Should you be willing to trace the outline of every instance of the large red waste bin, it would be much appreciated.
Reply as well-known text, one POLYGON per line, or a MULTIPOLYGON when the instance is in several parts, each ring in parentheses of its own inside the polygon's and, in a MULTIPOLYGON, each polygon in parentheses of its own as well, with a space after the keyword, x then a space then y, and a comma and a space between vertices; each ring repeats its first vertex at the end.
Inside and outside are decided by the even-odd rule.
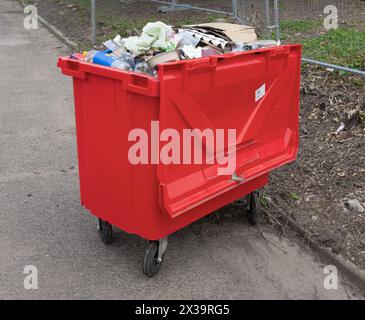
MULTIPOLYGON (((159 66, 158 79, 145 75, 117 70, 68 58, 60 58, 58 64, 63 73, 73 77, 81 196, 81 203, 100 219, 100 233, 106 243, 111 241, 111 225, 150 240, 144 263, 144 272, 150 276, 158 271, 163 253, 166 247, 165 237, 173 232, 214 211, 258 189, 267 184, 269 172, 296 159, 299 137, 298 132, 301 50, 301 45, 286 45, 257 50, 168 63, 159 66), (235 149, 236 161, 234 173, 229 175, 218 174, 218 164, 206 161, 201 164, 169 164, 153 162, 151 152, 159 152, 167 141, 157 143, 151 136, 154 129, 160 133, 171 127, 183 136, 183 129, 196 129, 202 132, 206 129, 236 129, 235 149), (128 138, 134 128, 140 128, 149 134, 148 164, 133 164, 128 157, 131 147, 137 143, 128 138)), ((250 196, 251 212, 257 205, 257 198, 250 196)), ((205 146, 207 140, 198 136, 196 141, 205 146)), ((209 152, 203 149, 203 158, 209 152)))

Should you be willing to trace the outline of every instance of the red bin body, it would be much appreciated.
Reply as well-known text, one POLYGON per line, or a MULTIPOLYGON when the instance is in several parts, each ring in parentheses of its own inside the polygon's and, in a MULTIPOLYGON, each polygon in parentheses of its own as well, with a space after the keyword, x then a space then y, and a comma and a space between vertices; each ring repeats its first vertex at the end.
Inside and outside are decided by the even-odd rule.
MULTIPOLYGON (((121 71, 68 58, 60 58, 58 64, 63 73, 73 77, 78 150, 81 202, 92 214, 129 233, 136 234, 148 240, 157 240, 230 203, 267 184, 269 172, 296 159, 299 137, 298 130, 301 52, 301 45, 289 45, 169 63, 160 65, 157 79, 144 75, 121 71), (235 174, 244 179, 237 181, 230 176, 217 174, 218 164, 163 164, 131 164, 128 157, 129 149, 137 142, 128 140, 131 129, 140 128, 151 134, 151 121, 159 121, 159 132, 172 127, 182 135, 183 129, 236 129, 236 167, 235 174)), ((149 154, 155 146, 150 135, 149 154)))

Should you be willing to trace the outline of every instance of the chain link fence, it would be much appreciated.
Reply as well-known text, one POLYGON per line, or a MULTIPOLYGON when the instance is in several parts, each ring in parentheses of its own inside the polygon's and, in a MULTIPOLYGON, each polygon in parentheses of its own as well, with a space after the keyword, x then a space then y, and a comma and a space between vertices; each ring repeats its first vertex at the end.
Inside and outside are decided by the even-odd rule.
POLYGON ((274 9, 279 7, 279 0, 208 0, 150 0, 152 2, 161 4, 161 10, 171 11, 178 10, 187 10, 189 9, 205 11, 214 14, 218 14, 224 16, 228 16, 239 21, 240 23, 255 26, 257 33, 261 36, 266 36, 270 35, 274 26, 272 22, 275 21, 277 11, 274 9))
MULTIPOLYGON (((365 0, 229 0, 223 1, 209 0, 170 0, 168 1, 158 1, 172 4, 169 7, 173 10, 185 10, 190 9, 207 11, 213 13, 229 16, 239 21, 240 23, 254 26, 260 38, 275 38, 277 41, 284 40, 299 42, 308 38, 317 36, 325 33, 332 28, 345 27, 351 27, 355 29, 361 28, 365 29, 365 0)), ((310 56, 303 59, 306 62, 365 76, 364 71, 328 63, 325 61, 312 60, 310 56)))
MULTIPOLYGON (((254 26, 259 37, 264 39, 273 38, 284 41, 301 43, 307 39, 317 37, 326 33, 329 28, 325 28, 326 22, 334 27, 350 27, 354 30, 360 29, 365 30, 365 0, 149 0, 152 3, 160 5, 160 9, 167 13, 182 10, 197 10, 208 13, 212 16, 225 18, 231 20, 235 20, 243 24, 254 26)), ((360 75, 365 76, 365 71, 340 66, 337 64, 328 64, 325 56, 319 62, 309 55, 303 61, 316 64, 326 67, 352 72, 360 75)), ((92 24, 94 32, 92 37, 95 42, 95 25, 92 24)), ((93 8, 96 0, 90 0, 93 8)), ((127 2, 131 0, 124 0, 120 2, 127 2)), ((356 67, 358 69, 364 69, 356 67)))

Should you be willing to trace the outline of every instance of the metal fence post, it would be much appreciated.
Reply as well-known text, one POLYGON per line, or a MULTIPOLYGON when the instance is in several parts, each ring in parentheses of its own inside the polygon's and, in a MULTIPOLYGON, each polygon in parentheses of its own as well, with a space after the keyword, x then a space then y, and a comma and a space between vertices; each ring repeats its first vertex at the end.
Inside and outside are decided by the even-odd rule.
POLYGON ((96 0, 91 0, 91 42, 93 46, 96 44, 96 0))
POLYGON ((232 0, 232 10, 233 16, 236 20, 238 17, 238 13, 237 4, 237 0, 232 0))
POLYGON ((280 28, 279 11, 278 0, 274 0, 274 8, 275 16, 276 34, 276 40, 280 45, 280 28))
POLYGON ((271 38, 272 31, 271 24, 270 9, 270 5, 269 1, 271 0, 265 0, 265 9, 266 23, 266 27, 269 39, 270 38, 271 38))

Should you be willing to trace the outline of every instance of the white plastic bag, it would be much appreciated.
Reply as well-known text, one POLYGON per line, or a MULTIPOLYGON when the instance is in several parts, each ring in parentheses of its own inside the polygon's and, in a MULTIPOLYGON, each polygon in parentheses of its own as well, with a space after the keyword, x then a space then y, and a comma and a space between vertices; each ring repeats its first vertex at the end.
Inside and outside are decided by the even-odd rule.
POLYGON ((151 49, 152 48, 164 50, 169 50, 172 46, 172 42, 169 40, 172 38, 174 31, 173 33, 172 27, 158 21, 159 22, 149 23, 143 28, 143 31, 140 37, 130 37, 126 39, 123 39, 123 44, 125 48, 135 55, 139 55, 151 49))
POLYGON ((154 23, 149 23, 143 28, 143 32, 142 35, 145 34, 155 39, 152 44, 152 48, 160 48, 162 49, 166 47, 170 41, 171 36, 172 38, 173 32, 172 27, 165 24, 159 21, 154 23))

